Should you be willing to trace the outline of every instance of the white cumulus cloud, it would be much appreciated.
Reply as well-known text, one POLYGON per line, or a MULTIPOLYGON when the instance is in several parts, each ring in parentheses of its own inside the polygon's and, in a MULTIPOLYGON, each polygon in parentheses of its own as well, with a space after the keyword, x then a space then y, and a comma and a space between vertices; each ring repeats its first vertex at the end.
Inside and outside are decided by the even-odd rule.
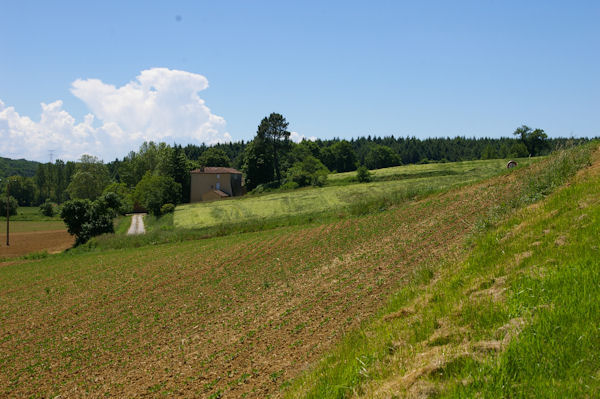
POLYGON ((317 139, 317 137, 313 136, 305 137, 307 136, 298 133, 298 132, 293 131, 291 132, 290 133, 290 140, 294 142, 299 143, 304 140, 312 141, 316 141, 317 139))
POLYGON ((152 68, 141 72, 134 80, 120 87, 105 83, 97 79, 78 79, 72 83, 71 92, 85 103, 91 111, 79 124, 62 106, 62 101, 56 101, 50 104, 42 104, 42 111, 39 123, 18 114, 13 107, 6 107, 0 100, 0 152, 12 158, 22 157, 38 160, 47 160, 48 150, 53 149, 61 159, 75 159, 86 152, 109 160, 135 150, 144 141, 161 141, 182 143, 214 143, 231 141, 231 137, 226 130, 226 121, 221 117, 213 114, 198 93, 208 87, 208 80, 202 75, 164 68, 152 68))
POLYGON ((102 142, 102 132, 92 126, 94 115, 87 115, 82 123, 76 123, 74 118, 69 113, 62 109, 62 101, 56 101, 49 104, 41 103, 42 110, 39 123, 26 116, 22 116, 12 107, 6 107, 0 99, 0 152, 3 156, 13 158, 25 158, 35 160, 47 160, 49 149, 61 154, 62 159, 75 159, 85 152, 89 152, 102 142))

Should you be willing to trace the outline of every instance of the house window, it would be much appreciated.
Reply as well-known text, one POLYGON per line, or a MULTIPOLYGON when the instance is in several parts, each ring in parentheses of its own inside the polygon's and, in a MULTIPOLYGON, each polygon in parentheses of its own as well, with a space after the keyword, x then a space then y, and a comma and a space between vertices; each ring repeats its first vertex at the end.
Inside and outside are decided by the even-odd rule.
POLYGON ((220 184, 218 181, 216 184, 216 189, 219 190, 220 190, 220 184))
POLYGON ((217 179, 220 179, 220 174, 217 174, 216 178, 217 176, 217 179))

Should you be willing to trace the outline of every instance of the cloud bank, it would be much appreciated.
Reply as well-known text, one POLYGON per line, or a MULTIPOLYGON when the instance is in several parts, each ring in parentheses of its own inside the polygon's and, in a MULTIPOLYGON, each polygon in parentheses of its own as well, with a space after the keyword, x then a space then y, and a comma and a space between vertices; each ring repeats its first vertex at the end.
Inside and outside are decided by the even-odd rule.
POLYGON ((48 160, 48 150, 54 150, 57 158, 73 160, 85 152, 108 160, 122 156, 135 149, 144 141, 161 141, 183 143, 214 143, 231 141, 231 137, 226 130, 226 121, 221 117, 213 114, 197 93, 208 88, 208 80, 202 75, 164 68, 154 68, 143 71, 132 81, 120 87, 108 84, 96 79, 77 80, 72 83, 71 92, 85 103, 91 112, 81 122, 77 122, 64 108, 61 100, 48 104, 41 103, 42 111, 38 122, 20 114, 12 107, 7 107, 0 99, 0 151, 4 157, 30 159, 44 161, 48 160))

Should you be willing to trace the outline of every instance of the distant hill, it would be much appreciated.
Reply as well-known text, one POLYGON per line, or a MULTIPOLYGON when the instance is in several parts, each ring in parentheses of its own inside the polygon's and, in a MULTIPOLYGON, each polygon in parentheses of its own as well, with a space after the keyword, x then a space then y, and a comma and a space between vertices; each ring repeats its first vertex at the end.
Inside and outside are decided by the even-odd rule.
POLYGON ((3 177, 18 175, 28 177, 32 177, 35 175, 39 162, 22 159, 15 160, 7 158, 0 157, 0 178, 3 177))

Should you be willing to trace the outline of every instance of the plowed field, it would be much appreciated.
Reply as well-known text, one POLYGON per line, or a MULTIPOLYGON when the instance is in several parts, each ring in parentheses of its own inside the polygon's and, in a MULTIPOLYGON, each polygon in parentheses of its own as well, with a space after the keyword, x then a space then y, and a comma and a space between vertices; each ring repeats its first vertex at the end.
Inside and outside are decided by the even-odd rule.
MULTIPOLYGON (((17 231, 15 232, 11 229, 9 237, 10 246, 6 247, 6 233, 4 229, 2 234, 0 234, 0 258, 7 257, 19 256, 35 252, 46 251, 49 253, 55 253, 60 252, 72 246, 74 242, 73 237, 64 229, 37 231, 17 231)), ((18 222, 22 224, 27 222, 18 222)))
POLYGON ((405 282, 418 265, 460 255, 464 250, 463 242, 480 217, 516 194, 515 173, 376 214, 320 225, 298 226, 183 243, 114 251, 63 256, 0 266, 0 396, 135 397, 179 394, 188 397, 262 397, 279 393, 281 386, 317 359, 349 329, 371 316, 392 291, 405 282))

